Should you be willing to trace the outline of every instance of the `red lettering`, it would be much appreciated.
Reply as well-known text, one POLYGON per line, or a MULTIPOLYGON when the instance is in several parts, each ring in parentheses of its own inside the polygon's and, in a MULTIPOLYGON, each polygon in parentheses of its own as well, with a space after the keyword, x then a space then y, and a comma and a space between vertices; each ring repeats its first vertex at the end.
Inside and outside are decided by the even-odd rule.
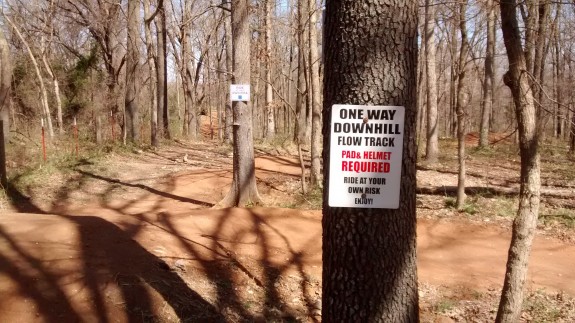
POLYGON ((390 169, 390 163, 383 163, 382 162, 383 166, 382 172, 387 173, 389 173, 390 169))

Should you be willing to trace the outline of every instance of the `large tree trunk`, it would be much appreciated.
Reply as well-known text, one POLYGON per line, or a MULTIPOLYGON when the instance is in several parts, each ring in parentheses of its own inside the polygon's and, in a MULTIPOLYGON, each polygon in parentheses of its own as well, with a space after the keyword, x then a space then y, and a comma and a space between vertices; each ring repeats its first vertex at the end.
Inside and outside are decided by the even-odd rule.
POLYGON ((309 36, 310 44, 311 90, 312 120, 311 149, 310 185, 314 187, 321 185, 321 143, 321 121, 320 90, 319 70, 320 64, 318 52, 317 35, 317 22, 318 10, 316 0, 309 0, 310 18, 309 36))
POLYGON ((480 130, 479 147, 487 147, 489 143, 490 118, 492 110, 493 102, 494 78, 495 78, 494 71, 495 44, 496 40, 495 21, 495 5, 493 4, 493 0, 487 0, 486 6, 488 11, 487 18, 487 35, 485 65, 485 71, 483 85, 483 92, 480 130))
POLYGON ((400 0, 326 1, 325 24, 325 59, 323 121, 324 149, 323 154, 324 170, 323 239, 323 276, 322 321, 327 322, 419 322, 419 316, 416 257, 415 175, 416 153, 415 130, 417 103, 417 66, 418 2, 400 0), (398 209, 343 208, 327 206, 329 186, 340 184, 329 182, 331 112, 333 104, 388 105, 405 106, 405 123, 401 182, 398 186, 401 198, 398 209))
MULTIPOLYGON (((261 203, 261 198, 258 192, 256 184, 252 124, 252 116, 250 102, 233 101, 233 133, 234 143, 233 148, 234 152, 233 159, 233 180, 229 191, 225 198, 218 204, 222 207, 241 206, 254 203, 261 203)), ((232 0, 233 73, 234 71, 233 84, 250 84, 250 42, 249 11, 248 0, 232 0)))
POLYGON ((518 121, 521 160, 520 191, 518 214, 514 220, 511 243, 508 255, 505 279, 497 316, 495 322, 518 322, 520 317, 527 274, 528 262, 537 222, 540 200, 540 162, 536 123, 536 109, 527 71, 526 58, 521 44, 521 40, 516 13, 516 0, 503 0, 501 4, 502 29, 509 62, 509 70, 504 77, 504 82, 510 89, 514 98, 516 116, 518 121))
POLYGON ((138 83, 136 79, 136 74, 139 60, 138 53, 138 46, 139 32, 138 28, 139 2, 138 0, 128 0, 128 32, 126 58, 126 82, 125 105, 125 110, 126 121, 125 125, 126 129, 127 140, 133 142, 138 142, 140 138, 140 130, 138 125, 139 117, 139 113, 136 100, 137 98, 137 89, 138 83))
POLYGON ((438 122, 437 99, 436 60, 436 48, 434 31, 435 23, 435 9, 433 0, 426 0, 425 7, 425 41, 426 71, 426 83, 427 109, 426 160, 431 163, 437 162, 439 150, 438 139, 438 122))
POLYGON ((458 153, 458 162, 459 166, 458 177, 458 190, 456 202, 457 209, 461 209, 464 205, 465 201, 466 159, 465 145, 466 129, 466 110, 469 99, 469 95, 466 84, 467 58, 469 47, 466 24, 467 22, 466 16, 467 8, 467 0, 462 0, 459 5, 459 24, 461 36, 461 40, 459 66, 459 71, 457 91, 457 121, 458 153))

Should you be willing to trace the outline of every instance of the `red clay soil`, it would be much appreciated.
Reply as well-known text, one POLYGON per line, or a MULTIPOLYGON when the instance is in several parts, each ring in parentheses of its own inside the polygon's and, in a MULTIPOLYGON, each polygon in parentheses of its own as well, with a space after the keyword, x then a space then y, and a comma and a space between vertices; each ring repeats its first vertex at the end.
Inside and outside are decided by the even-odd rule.
MULTIPOLYGON (((274 208, 225 209, 215 210, 207 208, 224 195, 230 180, 229 170, 198 169, 179 173, 155 188, 133 184, 146 193, 139 196, 110 195, 83 205, 65 204, 55 205, 49 214, 0 214, 0 322, 172 322, 176 321, 209 322, 265 321, 275 317, 281 320, 317 321, 321 290, 321 212, 274 208)), ((485 291, 502 285, 510 236, 508 230, 493 225, 472 223, 464 219, 420 219, 418 223, 418 275, 421 283, 485 291)), ((535 241, 530 261, 528 287, 575 293, 575 247, 552 238, 538 236, 535 241)), ((300 172, 291 159, 264 157, 257 160, 258 176, 262 179, 273 177, 273 170, 296 175, 300 172)))

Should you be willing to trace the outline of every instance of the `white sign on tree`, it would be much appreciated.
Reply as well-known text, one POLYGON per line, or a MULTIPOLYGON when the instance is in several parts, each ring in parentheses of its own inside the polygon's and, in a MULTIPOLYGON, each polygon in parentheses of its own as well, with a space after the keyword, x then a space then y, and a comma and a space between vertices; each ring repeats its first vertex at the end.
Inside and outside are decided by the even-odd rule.
POLYGON ((399 106, 333 105, 332 110, 331 134, 330 145, 329 196, 328 205, 333 207, 378 208, 397 209, 399 206, 405 107, 399 106))
POLYGON ((250 101, 250 85, 248 84, 231 84, 230 87, 230 93, 231 101, 250 101))

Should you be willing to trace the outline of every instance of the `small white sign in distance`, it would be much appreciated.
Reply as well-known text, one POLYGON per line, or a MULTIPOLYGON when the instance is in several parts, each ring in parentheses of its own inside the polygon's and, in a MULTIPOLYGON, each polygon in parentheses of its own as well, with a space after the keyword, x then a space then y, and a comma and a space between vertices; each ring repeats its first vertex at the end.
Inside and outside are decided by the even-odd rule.
POLYGON ((250 101, 250 85, 248 84, 231 84, 230 87, 230 95, 231 101, 250 101))
POLYGON ((330 167, 328 201, 329 206, 334 207, 369 208, 376 208, 395 209, 399 208, 405 110, 402 106, 333 105, 332 110, 330 150, 330 167))

